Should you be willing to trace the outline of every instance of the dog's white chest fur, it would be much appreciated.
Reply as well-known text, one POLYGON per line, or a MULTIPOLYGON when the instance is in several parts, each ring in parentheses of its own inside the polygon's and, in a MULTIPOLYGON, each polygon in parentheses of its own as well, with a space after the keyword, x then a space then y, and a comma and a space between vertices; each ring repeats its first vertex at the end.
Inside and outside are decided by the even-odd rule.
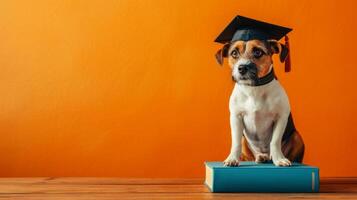
POLYGON ((269 148, 275 123, 279 115, 290 113, 290 108, 288 98, 284 90, 281 86, 278 81, 274 80, 266 85, 256 87, 239 84, 235 84, 235 86, 231 96, 229 105, 231 114, 240 116, 243 122, 244 129, 243 132, 248 142, 251 149, 254 154, 265 153, 269 153, 270 149, 269 148))

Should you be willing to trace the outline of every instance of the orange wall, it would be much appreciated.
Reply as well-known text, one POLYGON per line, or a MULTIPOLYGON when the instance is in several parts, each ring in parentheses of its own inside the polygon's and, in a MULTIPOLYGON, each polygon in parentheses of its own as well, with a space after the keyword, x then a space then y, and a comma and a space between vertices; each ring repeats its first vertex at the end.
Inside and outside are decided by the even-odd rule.
POLYGON ((357 68, 356 64, 357 30, 354 1, 288 1, 283 0, 265 1, 194 1, 190 0, 114 1, 107 0, 77 1, 19 1, 9 0, 0 2, 0 133, 0 176, 110 176, 133 177, 203 177, 203 160, 223 160, 229 151, 230 143, 228 100, 233 85, 228 67, 219 67, 212 56, 220 46, 212 41, 235 15, 239 14, 295 28, 290 35, 292 58, 292 73, 284 74, 282 64, 276 63, 276 72, 289 95, 296 124, 306 143, 306 162, 321 167, 321 176, 357 176, 357 162, 355 155, 357 135, 356 124, 357 98, 355 86, 357 68))

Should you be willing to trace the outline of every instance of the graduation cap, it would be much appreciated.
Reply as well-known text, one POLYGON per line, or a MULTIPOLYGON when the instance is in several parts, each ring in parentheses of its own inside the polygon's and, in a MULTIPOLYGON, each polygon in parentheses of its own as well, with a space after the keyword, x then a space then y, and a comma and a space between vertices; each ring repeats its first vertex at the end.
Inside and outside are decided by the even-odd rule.
POLYGON ((293 29, 285 27, 272 24, 237 15, 230 23, 220 34, 214 41, 218 43, 225 44, 239 40, 243 41, 247 41, 255 39, 262 40, 268 40, 272 39, 279 40, 284 37, 285 39, 285 46, 281 46, 287 49, 287 54, 283 60, 281 59, 283 63, 285 60, 285 71, 288 72, 290 71, 290 54, 288 53, 289 47, 288 37, 287 34, 293 29))

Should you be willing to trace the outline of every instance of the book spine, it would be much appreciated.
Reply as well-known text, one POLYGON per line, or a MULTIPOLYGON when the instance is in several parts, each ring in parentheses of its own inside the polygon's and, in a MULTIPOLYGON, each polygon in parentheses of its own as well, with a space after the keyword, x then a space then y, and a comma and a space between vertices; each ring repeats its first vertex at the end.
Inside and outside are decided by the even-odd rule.
POLYGON ((214 174, 212 182, 212 191, 215 192, 319 192, 319 174, 318 169, 313 168, 309 169, 295 169, 279 168, 260 170, 256 170, 248 169, 250 170, 241 169, 237 171, 232 168, 232 170, 215 169, 213 174, 214 174))
POLYGON ((314 168, 313 170, 312 168, 312 192, 319 192, 320 183, 319 180, 320 180, 319 175, 319 170, 318 168, 314 168))

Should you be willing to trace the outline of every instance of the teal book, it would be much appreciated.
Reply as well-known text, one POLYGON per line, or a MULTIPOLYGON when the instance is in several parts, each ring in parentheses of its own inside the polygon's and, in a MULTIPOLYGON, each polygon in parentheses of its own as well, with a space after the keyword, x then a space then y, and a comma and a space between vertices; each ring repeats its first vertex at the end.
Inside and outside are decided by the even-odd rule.
POLYGON ((271 163, 261 163, 257 164, 254 162, 240 162, 239 167, 224 167, 222 162, 205 162, 206 170, 206 174, 205 183, 209 189, 213 192, 280 192, 284 193, 289 192, 295 193, 306 192, 319 192, 319 168, 299 163, 294 163, 289 167, 278 167, 271 163))

